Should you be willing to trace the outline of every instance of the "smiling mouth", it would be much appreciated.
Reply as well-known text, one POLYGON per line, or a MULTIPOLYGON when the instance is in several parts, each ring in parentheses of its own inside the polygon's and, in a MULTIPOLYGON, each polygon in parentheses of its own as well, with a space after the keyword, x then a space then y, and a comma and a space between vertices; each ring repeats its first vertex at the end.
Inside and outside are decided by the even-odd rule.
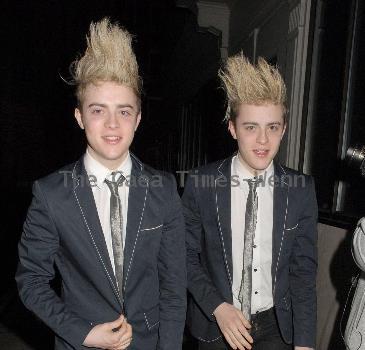
POLYGON ((106 143, 110 144, 114 145, 112 144, 117 144, 121 139, 121 137, 117 136, 104 136, 103 138, 106 143))
POLYGON ((253 150, 253 152, 254 152, 256 156, 261 157, 262 157, 262 158, 267 156, 269 154, 269 150, 253 150))

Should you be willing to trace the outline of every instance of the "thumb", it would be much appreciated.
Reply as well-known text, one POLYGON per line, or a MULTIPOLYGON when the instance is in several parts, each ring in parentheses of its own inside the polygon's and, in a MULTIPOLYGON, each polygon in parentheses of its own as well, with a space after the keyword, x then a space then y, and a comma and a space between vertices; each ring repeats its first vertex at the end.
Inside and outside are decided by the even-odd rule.
POLYGON ((122 325, 125 320, 125 317, 122 315, 120 315, 119 318, 113 321, 108 323, 109 328, 114 331, 118 331, 119 329, 122 325))

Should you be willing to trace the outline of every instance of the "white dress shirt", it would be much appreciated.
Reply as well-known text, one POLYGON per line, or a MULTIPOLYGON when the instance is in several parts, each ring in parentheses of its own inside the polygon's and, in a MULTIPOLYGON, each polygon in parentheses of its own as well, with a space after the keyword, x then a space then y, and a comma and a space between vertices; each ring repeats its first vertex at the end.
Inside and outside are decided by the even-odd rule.
MULTIPOLYGON (((274 175, 274 167, 272 161, 268 168, 259 175, 263 177, 264 182, 260 183, 257 188, 258 203, 257 222, 253 245, 252 282, 251 313, 255 313, 265 311, 273 306, 272 281, 272 275, 271 271, 272 261, 272 242, 273 220, 273 186, 269 185, 269 178, 274 175)), ((231 166, 231 174, 239 180, 239 185, 232 181, 231 194, 231 219, 232 241, 233 279, 232 289, 234 306, 241 310, 241 304, 238 298, 240 290, 242 275, 244 243, 245 217, 246 204, 249 188, 247 181, 241 180, 253 178, 252 174, 245 168, 236 154, 233 158, 231 166)))
MULTIPOLYGON (((94 159, 87 150, 84 157, 84 163, 86 171, 89 177, 95 202, 99 218, 103 232, 111 263, 115 273, 115 271, 110 222, 110 191, 104 180, 107 179, 116 181, 118 177, 117 175, 114 179, 111 175, 112 172, 121 172, 129 181, 132 168, 132 161, 129 153, 121 165, 116 169, 112 171, 105 167, 101 163, 94 159)), ((125 246, 125 242, 127 222, 128 204, 129 187, 126 180, 122 185, 118 187, 119 198, 120 198, 122 208, 123 224, 123 247, 125 246)))

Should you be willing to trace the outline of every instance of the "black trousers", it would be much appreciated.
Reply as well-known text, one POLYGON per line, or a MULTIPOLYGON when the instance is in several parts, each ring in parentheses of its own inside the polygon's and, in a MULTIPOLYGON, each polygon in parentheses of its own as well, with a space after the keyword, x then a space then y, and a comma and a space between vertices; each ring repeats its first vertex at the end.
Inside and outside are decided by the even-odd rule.
MULTIPOLYGON (((274 307, 270 309, 252 316, 251 323, 252 326, 251 331, 251 335, 254 341, 252 349, 255 350, 292 350, 293 346, 285 343, 282 339, 274 310, 274 307)), ((215 342, 208 343, 208 342, 199 341, 198 348, 200 350, 230 350, 231 348, 222 335, 222 338, 215 342)))

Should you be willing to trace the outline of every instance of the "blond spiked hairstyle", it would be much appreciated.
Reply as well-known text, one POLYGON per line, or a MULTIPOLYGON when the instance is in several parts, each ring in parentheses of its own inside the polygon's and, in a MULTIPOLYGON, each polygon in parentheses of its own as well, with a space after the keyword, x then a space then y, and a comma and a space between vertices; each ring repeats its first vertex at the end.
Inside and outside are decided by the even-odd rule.
POLYGON ((240 105, 245 104, 261 105, 269 103, 283 106, 284 114, 284 120, 287 112, 286 103, 286 88, 282 77, 277 68, 272 66, 264 59, 259 57, 257 65, 252 65, 242 52, 234 56, 229 57, 223 69, 218 73, 227 96, 227 110, 225 118, 226 121, 230 120, 234 121, 236 119, 240 105))
POLYGON ((95 84, 101 81, 112 81, 132 88, 140 101, 142 82, 138 72, 138 66, 136 58, 132 48, 132 37, 130 33, 120 27, 116 24, 112 24, 107 17, 98 22, 90 24, 89 35, 86 36, 87 46, 85 53, 81 58, 73 62, 71 66, 72 73, 76 86, 76 95, 80 107, 83 99, 84 91, 89 83, 95 84))

